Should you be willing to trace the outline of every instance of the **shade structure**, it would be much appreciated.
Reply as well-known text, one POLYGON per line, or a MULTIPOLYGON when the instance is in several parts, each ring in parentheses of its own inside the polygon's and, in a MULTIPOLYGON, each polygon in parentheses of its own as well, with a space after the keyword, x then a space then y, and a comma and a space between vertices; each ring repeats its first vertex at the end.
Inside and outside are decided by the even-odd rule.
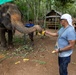
POLYGON ((0 0, 0 5, 5 4, 5 3, 13 1, 14 0, 0 0))

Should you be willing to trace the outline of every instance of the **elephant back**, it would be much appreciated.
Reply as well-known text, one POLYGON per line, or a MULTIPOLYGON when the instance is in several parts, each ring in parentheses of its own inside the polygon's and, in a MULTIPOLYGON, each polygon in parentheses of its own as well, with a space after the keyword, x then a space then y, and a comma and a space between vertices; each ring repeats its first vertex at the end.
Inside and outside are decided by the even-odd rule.
POLYGON ((4 11, 2 12, 9 13, 10 15, 14 14, 18 14, 21 15, 21 13, 16 5, 11 3, 7 3, 3 5, 2 8, 4 11))

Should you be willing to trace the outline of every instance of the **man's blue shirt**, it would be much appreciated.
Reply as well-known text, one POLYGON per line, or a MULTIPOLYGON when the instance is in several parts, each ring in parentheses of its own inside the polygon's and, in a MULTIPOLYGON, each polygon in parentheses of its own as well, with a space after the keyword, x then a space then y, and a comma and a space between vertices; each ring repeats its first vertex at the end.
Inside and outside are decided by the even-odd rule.
POLYGON ((29 23, 25 25, 25 26, 29 28, 34 26, 34 24, 29 23))
MULTIPOLYGON (((69 40, 75 40, 76 38, 76 36, 74 28, 72 26, 68 26, 68 28, 66 30, 63 26, 58 32, 58 34, 60 37, 58 39, 58 44, 59 48, 63 48, 69 45, 69 40), (60 36, 60 35, 61 35, 62 36, 60 36)), ((70 50, 69 50, 59 53, 59 57, 66 57, 71 55, 73 51, 71 48, 70 50)))

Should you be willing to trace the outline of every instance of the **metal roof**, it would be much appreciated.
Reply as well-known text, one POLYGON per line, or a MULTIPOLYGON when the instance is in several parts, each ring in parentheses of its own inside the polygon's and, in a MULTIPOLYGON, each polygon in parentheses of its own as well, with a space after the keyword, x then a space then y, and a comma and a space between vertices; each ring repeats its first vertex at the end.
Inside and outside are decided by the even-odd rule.
POLYGON ((46 18, 51 18, 56 17, 54 18, 59 17, 61 16, 46 16, 46 18))
POLYGON ((60 16, 63 14, 55 10, 51 10, 50 12, 45 15, 48 16, 51 12, 55 12, 56 13, 60 16))

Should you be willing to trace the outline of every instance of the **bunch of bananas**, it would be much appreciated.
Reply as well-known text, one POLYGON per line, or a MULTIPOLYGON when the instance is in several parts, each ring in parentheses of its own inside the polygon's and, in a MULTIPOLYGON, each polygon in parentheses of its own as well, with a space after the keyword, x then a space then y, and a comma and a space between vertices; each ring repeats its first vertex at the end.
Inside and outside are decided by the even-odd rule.
POLYGON ((41 33, 39 32, 36 34, 44 36, 45 35, 45 31, 43 30, 41 33))

